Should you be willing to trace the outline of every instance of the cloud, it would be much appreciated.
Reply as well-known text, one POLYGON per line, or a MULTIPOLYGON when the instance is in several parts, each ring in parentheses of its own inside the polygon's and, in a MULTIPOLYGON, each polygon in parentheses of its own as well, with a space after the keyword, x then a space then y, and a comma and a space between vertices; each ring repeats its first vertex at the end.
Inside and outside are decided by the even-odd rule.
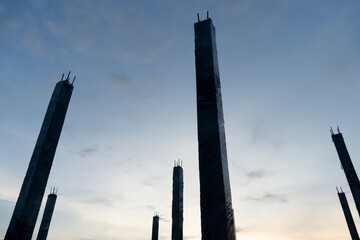
POLYGON ((243 168, 240 169, 245 173, 243 174, 246 178, 244 182, 244 185, 247 185, 253 182, 254 181, 262 180, 267 177, 270 176, 269 172, 263 169, 251 170, 247 170, 243 168))
POLYGON ((0 3, 0 13, 6 12, 5 11, 5 7, 3 3, 0 3))
POLYGON ((153 211, 154 209, 155 211, 155 207, 152 205, 149 205, 145 206, 145 208, 153 211))
POLYGON ((236 233, 245 231, 245 229, 240 227, 241 226, 235 226, 235 229, 236 233))
POLYGON ((149 61, 169 48, 172 36, 164 28, 164 22, 160 19, 152 17, 145 9, 139 9, 138 3, 128 4, 117 1, 110 1, 107 5, 99 2, 81 1, 74 2, 66 0, 60 4, 56 2, 42 1, 30 2, 15 8, 10 4, 0 4, 0 12, 14 14, 1 14, 0 19, 0 40, 24 49, 34 56, 42 56, 48 58, 77 53, 88 56, 92 55, 100 58, 109 57, 113 59, 133 59, 149 61), (6 11, 8 7, 14 11, 6 11), (105 12, 108 14, 100 14, 105 12))
POLYGON ((100 151, 98 146, 94 145, 96 146, 89 147, 84 149, 82 149, 78 151, 70 150, 69 152, 72 154, 77 155, 83 158, 85 157, 92 156, 100 151))
POLYGON ((63 129, 63 131, 67 133, 70 137, 74 137, 75 135, 75 126, 70 124, 65 123, 63 129))
MULTIPOLYGON (((277 149, 282 148, 285 144, 289 144, 290 142, 294 140, 294 138, 290 136, 289 135, 285 136, 280 132, 282 131, 274 131, 274 128, 268 128, 267 125, 260 122, 259 122, 251 129, 250 144, 252 145, 265 144, 272 147, 272 148, 277 149)), ((272 113, 266 113, 269 115, 272 113)))
POLYGON ((29 12, 24 12, 21 18, 14 19, 9 17, 0 19, 4 23, 0 25, 0 27, 4 29, 0 32, 0 36, 3 40, 9 42, 6 44, 13 44, 17 47, 23 48, 27 50, 29 54, 36 57, 39 56, 47 56, 48 52, 47 45, 42 35, 42 32, 39 25, 39 21, 32 16, 29 12))
POLYGON ((130 101, 134 101, 138 102, 139 101, 143 101, 149 98, 149 92, 148 94, 145 90, 144 92, 144 86, 139 83, 134 82, 131 78, 125 75, 120 75, 114 74, 112 77, 112 81, 114 86, 118 88, 122 93, 121 95, 125 100, 130 101))
POLYGON ((286 196, 277 194, 266 193, 262 195, 264 196, 259 197, 247 196, 242 200, 247 201, 254 201, 268 203, 272 203, 276 202, 283 203, 289 202, 288 198, 286 196))
POLYGON ((161 175, 154 175, 152 176, 145 181, 144 180, 141 184, 145 186, 152 186, 156 184, 158 182, 160 182, 164 180, 163 176, 161 175))
POLYGON ((66 5, 56 16, 46 15, 48 16, 43 16, 44 20, 44 24, 49 34, 53 37, 59 42, 64 43, 68 43, 65 45, 79 53, 85 54, 93 47, 99 38, 96 34, 101 30, 99 24, 102 21, 99 19, 99 15, 91 14, 95 12, 95 6, 87 3, 83 1, 78 8, 70 5, 66 5))
POLYGON ((115 87, 121 91, 121 97, 128 101, 137 103, 147 101, 155 96, 162 87, 163 83, 161 79, 158 76, 154 75, 148 77, 144 80, 133 79, 128 76, 124 74, 119 75, 114 73, 111 78, 111 83, 112 81, 111 87, 115 87))
POLYGON ((86 55, 92 54, 101 57, 107 56, 113 58, 122 59, 126 58, 147 59, 162 52, 167 48, 169 35, 163 29, 161 24, 155 23, 156 19, 146 16, 147 12, 141 10, 137 4, 127 4, 117 1, 110 1, 109 4, 100 4, 96 2, 83 1, 79 1, 74 4, 66 1, 61 5, 54 3, 49 3, 44 8, 51 9, 55 9, 56 13, 50 12, 42 16, 45 27, 51 36, 58 42, 69 50, 74 51, 86 55), (106 12, 107 14, 100 14, 106 12))
POLYGON ((127 159, 122 159, 121 161, 117 161, 116 163, 120 168, 121 166, 121 171, 128 173, 137 169, 141 167, 142 165, 141 163, 130 158, 125 158, 127 159))
POLYGON ((127 109, 124 117, 130 122, 134 124, 137 124, 138 122, 138 118, 137 116, 139 112, 137 109, 133 108, 128 108, 130 109, 127 109))
POLYGON ((102 197, 86 197, 86 200, 85 198, 81 198, 81 202, 84 202, 90 204, 94 204, 106 206, 112 206, 110 207, 114 206, 113 202, 110 199, 102 197))
POLYGON ((268 173, 264 170, 252 170, 254 171, 250 171, 246 174, 246 178, 247 177, 250 179, 259 179, 264 178, 267 174, 268 173))
POLYGON ((102 120, 98 122, 96 126, 92 127, 90 130, 90 132, 96 136, 99 136, 104 133, 107 127, 107 125, 104 120, 102 120))
POLYGON ((146 181, 145 181, 141 183, 142 185, 147 186, 153 186, 154 184, 154 183, 146 181))
POLYGON ((119 193, 111 195, 109 194, 105 194, 100 192, 96 192, 87 190, 78 190, 74 191, 67 191, 61 194, 63 196, 66 198, 70 198, 72 202, 73 201, 80 202, 83 204, 88 204, 101 205, 107 207, 115 207, 118 203, 122 203, 125 201, 125 197, 121 194, 119 193))
POLYGON ((120 88, 123 88, 128 89, 132 83, 132 82, 129 77, 130 76, 122 75, 115 75, 113 76, 115 84, 120 88))
POLYGON ((160 215, 159 218, 161 221, 166 222, 170 222, 170 220, 160 215))

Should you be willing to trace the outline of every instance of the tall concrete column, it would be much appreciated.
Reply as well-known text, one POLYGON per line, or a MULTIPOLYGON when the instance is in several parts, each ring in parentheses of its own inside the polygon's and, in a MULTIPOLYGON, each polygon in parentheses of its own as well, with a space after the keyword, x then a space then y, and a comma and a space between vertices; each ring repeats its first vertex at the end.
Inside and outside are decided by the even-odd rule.
POLYGON ((348 182, 352 195, 353 196, 358 213, 360 216, 360 182, 354 167, 344 141, 343 135, 341 134, 339 128, 337 129, 338 133, 334 134, 333 130, 331 128, 332 138, 332 139, 335 145, 340 161, 348 182))
POLYGON ((53 92, 34 150, 17 200, 10 223, 5 236, 5 240, 30 240, 32 236, 43 197, 56 150, 60 136, 73 89, 73 84, 69 82, 69 72, 68 78, 57 83, 53 92))
POLYGON ((341 188, 341 192, 338 191, 338 196, 344 213, 347 224, 352 240, 359 240, 359 236, 350 210, 346 197, 345 193, 344 193, 341 188))
POLYGON ((172 240, 182 240, 183 238, 183 171, 180 160, 179 162, 175 162, 175 165, 173 169, 173 190, 172 211, 172 240))
POLYGON ((159 230, 159 216, 156 214, 153 218, 152 233, 152 240, 158 240, 159 230))
POLYGON ((55 188, 48 196, 48 197, 45 208, 41 223, 39 230, 39 232, 37 236, 37 240, 46 240, 47 238, 48 233, 50 225, 50 224, 54 210, 57 197, 55 190, 55 188))
POLYGON ((201 221, 202 240, 232 240, 236 239, 235 232, 235 228, 231 196, 226 145, 222 102, 220 80, 215 35, 215 29, 210 18, 194 23, 195 33, 195 52, 196 74, 197 108, 198 138, 199 163, 200 177, 201 221))

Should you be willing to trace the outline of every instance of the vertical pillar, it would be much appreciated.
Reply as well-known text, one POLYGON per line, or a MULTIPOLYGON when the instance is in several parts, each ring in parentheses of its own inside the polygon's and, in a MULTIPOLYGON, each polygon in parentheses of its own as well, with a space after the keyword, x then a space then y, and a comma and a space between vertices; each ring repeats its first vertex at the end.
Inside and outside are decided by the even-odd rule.
POLYGON ((157 213, 153 218, 152 233, 152 240, 158 240, 159 230, 159 217, 157 213))
POLYGON ((48 197, 45 208, 41 223, 39 230, 38 237, 37 235, 37 240, 46 240, 47 238, 48 233, 50 225, 51 220, 55 206, 57 196, 54 189, 48 196, 48 197))
POLYGON ((70 71, 67 79, 57 83, 53 92, 34 150, 21 188, 10 223, 5 236, 5 240, 30 240, 32 236, 36 221, 44 194, 55 153, 60 136, 73 89, 73 84, 69 82, 70 71))
POLYGON ((173 169, 173 190, 172 211, 172 240, 182 240, 183 238, 183 171, 180 160, 177 164, 176 162, 175 165, 173 169))
POLYGON ((340 132, 339 128, 337 128, 338 133, 336 134, 335 135, 331 128, 332 138, 332 139, 334 143, 343 169, 345 174, 353 196, 358 213, 360 216, 360 184, 359 179, 356 172, 347 149, 342 135, 340 132))
POLYGON ((236 240, 230 187, 225 135, 223 112, 219 71, 215 35, 215 28, 210 17, 204 21, 200 21, 194 24, 195 32, 195 52, 197 100, 198 138, 199 164, 200 178, 201 223, 202 240, 236 240))
POLYGON ((359 236, 350 210, 346 197, 345 193, 344 193, 341 188, 341 192, 338 191, 338 196, 344 213, 347 224, 352 240, 359 240, 359 236))

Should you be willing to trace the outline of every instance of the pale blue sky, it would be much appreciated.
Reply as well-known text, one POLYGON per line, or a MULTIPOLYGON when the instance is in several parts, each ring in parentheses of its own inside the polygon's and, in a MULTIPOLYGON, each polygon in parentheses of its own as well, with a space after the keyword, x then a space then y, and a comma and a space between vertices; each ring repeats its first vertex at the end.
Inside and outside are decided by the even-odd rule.
MULTIPOLYGON (((150 238, 153 210, 161 211, 160 239, 171 239, 171 179, 173 160, 183 158, 185 188, 184 239, 200 239, 200 219, 197 150, 194 45, 193 24, 198 13, 203 20, 208 9, 216 29, 231 185, 238 239, 247 240, 329 240, 348 239, 349 235, 334 186, 342 186, 347 193, 348 187, 328 130, 330 126, 340 125, 356 168, 360 170, 359 125, 360 116, 358 112, 360 64, 359 1, 311 0, 171 1, 152 0, 148 1, 23 1, 1 0, 0 6, 0 237, 4 236, 53 89, 63 72, 70 70, 77 76, 75 87, 56 154, 48 185, 59 187, 58 199, 48 240, 142 240, 150 238)), ((358 227, 360 226, 351 195, 347 194, 358 227)))

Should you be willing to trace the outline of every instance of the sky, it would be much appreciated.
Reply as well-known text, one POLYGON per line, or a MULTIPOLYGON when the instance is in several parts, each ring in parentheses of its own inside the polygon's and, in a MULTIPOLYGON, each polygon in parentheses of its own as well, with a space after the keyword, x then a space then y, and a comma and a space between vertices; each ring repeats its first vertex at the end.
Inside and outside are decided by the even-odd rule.
MULTIPOLYGON (((359 0, 241 0, 234 1, 196 0, 171 1, 167 0, 129 1, 103 0, 23 1, 0 0, 0 239, 4 236, 55 84, 70 70, 77 78, 47 186, 47 192, 53 187, 58 187, 58 197, 48 237, 49 240, 145 240, 151 237, 152 216, 156 210, 160 213, 160 239, 171 239, 172 167, 176 159, 183 160, 184 178, 184 240, 201 239, 195 79, 194 34, 193 24, 197 21, 196 12, 204 19, 208 10, 215 26, 222 92, 229 169, 237 239, 246 240, 337 240, 350 238, 335 188, 342 185, 358 227, 360 223, 350 191, 329 132, 330 127, 339 125, 356 169, 360 171, 360 132, 358 104, 359 100, 360 53, 359 0)), ((35 240, 46 200, 45 194, 33 238, 35 240)))

